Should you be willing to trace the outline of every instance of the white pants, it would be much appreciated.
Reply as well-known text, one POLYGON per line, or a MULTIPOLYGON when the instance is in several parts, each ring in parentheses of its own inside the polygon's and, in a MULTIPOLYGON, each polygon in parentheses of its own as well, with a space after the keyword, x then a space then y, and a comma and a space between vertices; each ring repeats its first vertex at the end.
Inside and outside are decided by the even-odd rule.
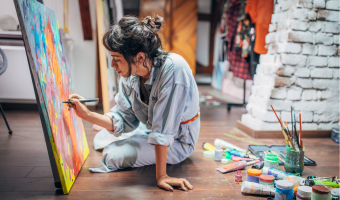
MULTIPOLYGON (((152 165, 156 163, 154 146, 147 143, 148 139, 148 134, 145 133, 145 129, 138 129, 134 135, 130 138, 114 142, 105 147, 103 151, 102 164, 103 166, 99 168, 90 168, 89 170, 92 172, 110 172, 129 167, 139 167, 148 165, 152 165)), ((199 119, 189 124, 191 130, 189 134, 191 134, 193 139, 192 144, 185 144, 180 141, 175 139, 174 143, 168 148, 167 153, 167 164, 175 164, 179 163, 189 157, 193 152, 198 138, 200 126, 200 121, 199 119)))

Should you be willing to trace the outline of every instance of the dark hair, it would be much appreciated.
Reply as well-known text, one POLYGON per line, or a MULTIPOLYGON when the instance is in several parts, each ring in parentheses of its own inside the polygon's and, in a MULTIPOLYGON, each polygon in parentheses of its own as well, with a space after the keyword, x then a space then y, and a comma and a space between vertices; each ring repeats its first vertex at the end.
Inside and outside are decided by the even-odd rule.
MULTIPOLYGON (((137 17, 131 16, 125 16, 119 21, 117 25, 114 25, 104 34, 102 42, 106 49, 110 51, 117 52, 123 55, 125 59, 128 63, 129 67, 128 75, 131 76, 131 63, 134 63, 134 59, 139 52, 143 52, 146 58, 150 59, 153 63, 155 58, 168 53, 162 52, 162 41, 156 31, 160 30, 164 23, 162 17, 157 15, 153 18, 149 16, 144 19, 145 20, 140 21, 137 17)), ((161 59, 160 60, 157 66, 161 66, 165 60, 161 59)), ((145 61, 148 59, 145 59, 143 65, 143 66, 147 68, 145 61)), ((150 70, 148 70, 148 75, 150 74, 150 70)))

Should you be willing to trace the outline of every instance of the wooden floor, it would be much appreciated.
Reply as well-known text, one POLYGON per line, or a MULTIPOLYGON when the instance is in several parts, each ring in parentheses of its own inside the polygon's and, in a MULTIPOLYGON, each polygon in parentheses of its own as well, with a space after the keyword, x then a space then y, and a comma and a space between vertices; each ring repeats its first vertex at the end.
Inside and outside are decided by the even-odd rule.
MULTIPOLYGON (((170 176, 186 178, 194 186, 194 190, 186 192, 179 190, 168 192, 157 187, 155 177, 155 166, 149 166, 104 174, 100 173, 90 173, 87 168, 100 166, 101 152, 93 150, 93 140, 95 133, 91 128, 91 124, 84 122, 90 150, 90 154, 72 188, 70 194, 64 196, 61 190, 55 189, 45 143, 38 112, 26 110, 7 110, 6 115, 14 134, 9 136, 2 117, 0 117, 0 199, 131 199, 245 199, 243 200, 256 198, 267 199, 262 197, 245 196, 240 193, 240 186, 234 182, 235 172, 222 174, 214 169, 222 164, 211 159, 203 157, 202 142, 208 142, 213 143, 216 138, 226 140, 245 149, 252 142, 269 145, 285 144, 282 139, 252 139, 235 129, 236 120, 240 119, 245 110, 244 108, 233 108, 229 114, 226 109, 216 108, 201 108, 201 129, 199 139, 194 153, 182 163, 168 166, 167 171, 170 176), (227 133, 240 138, 238 139, 224 135, 227 133)), ((303 174, 304 178, 309 175, 322 176, 339 175, 339 145, 329 139, 305 139, 306 155, 318 163, 317 167, 305 167, 303 174)), ((246 173, 243 169, 243 180, 246 180, 246 173)))

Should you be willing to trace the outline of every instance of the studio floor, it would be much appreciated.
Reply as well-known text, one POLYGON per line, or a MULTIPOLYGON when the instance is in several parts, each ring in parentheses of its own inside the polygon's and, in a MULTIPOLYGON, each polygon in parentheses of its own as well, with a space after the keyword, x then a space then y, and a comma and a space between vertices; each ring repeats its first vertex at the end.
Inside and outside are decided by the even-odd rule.
MULTIPOLYGON (((90 149, 90 153, 80 173, 68 195, 63 195, 61 190, 55 188, 45 142, 38 112, 37 110, 15 109, 6 109, 5 113, 14 134, 9 135, 2 117, 0 117, 0 199, 111 199, 228 199, 242 199, 247 200, 255 198, 267 199, 263 197, 245 196, 241 194, 239 185, 234 182, 235 172, 223 174, 214 169, 222 164, 211 159, 203 157, 202 142, 213 143, 217 137, 232 143, 242 148, 246 148, 250 144, 281 145, 285 143, 283 139, 252 139, 245 134, 235 129, 235 123, 247 111, 243 108, 234 108, 228 113, 226 108, 201 108, 201 129, 199 139, 194 153, 182 163, 175 165, 168 165, 167 170, 169 176, 185 178, 193 185, 195 189, 186 192, 179 190, 168 192, 157 187, 155 176, 155 165, 119 171, 105 174, 101 173, 90 173, 88 168, 101 166, 101 152, 93 150, 93 139, 96 133, 92 130, 91 124, 84 122, 85 129, 90 149)), ((339 145, 329 139, 303 139, 306 150, 305 155, 317 162, 318 166, 304 167, 303 178, 310 175, 319 176, 339 176, 339 145)), ((242 170, 243 180, 246 180, 246 172, 242 170)), ((285 170, 281 165, 280 169, 285 170)))

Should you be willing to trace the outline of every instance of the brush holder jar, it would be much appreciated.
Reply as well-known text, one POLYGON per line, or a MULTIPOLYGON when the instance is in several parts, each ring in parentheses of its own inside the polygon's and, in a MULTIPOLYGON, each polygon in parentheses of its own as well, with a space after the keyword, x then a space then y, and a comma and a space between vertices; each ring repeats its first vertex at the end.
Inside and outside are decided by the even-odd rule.
POLYGON ((300 174, 303 172, 304 168, 304 151, 303 149, 299 150, 294 149, 290 147, 286 147, 286 155, 284 167, 285 167, 286 172, 294 174, 300 174))

